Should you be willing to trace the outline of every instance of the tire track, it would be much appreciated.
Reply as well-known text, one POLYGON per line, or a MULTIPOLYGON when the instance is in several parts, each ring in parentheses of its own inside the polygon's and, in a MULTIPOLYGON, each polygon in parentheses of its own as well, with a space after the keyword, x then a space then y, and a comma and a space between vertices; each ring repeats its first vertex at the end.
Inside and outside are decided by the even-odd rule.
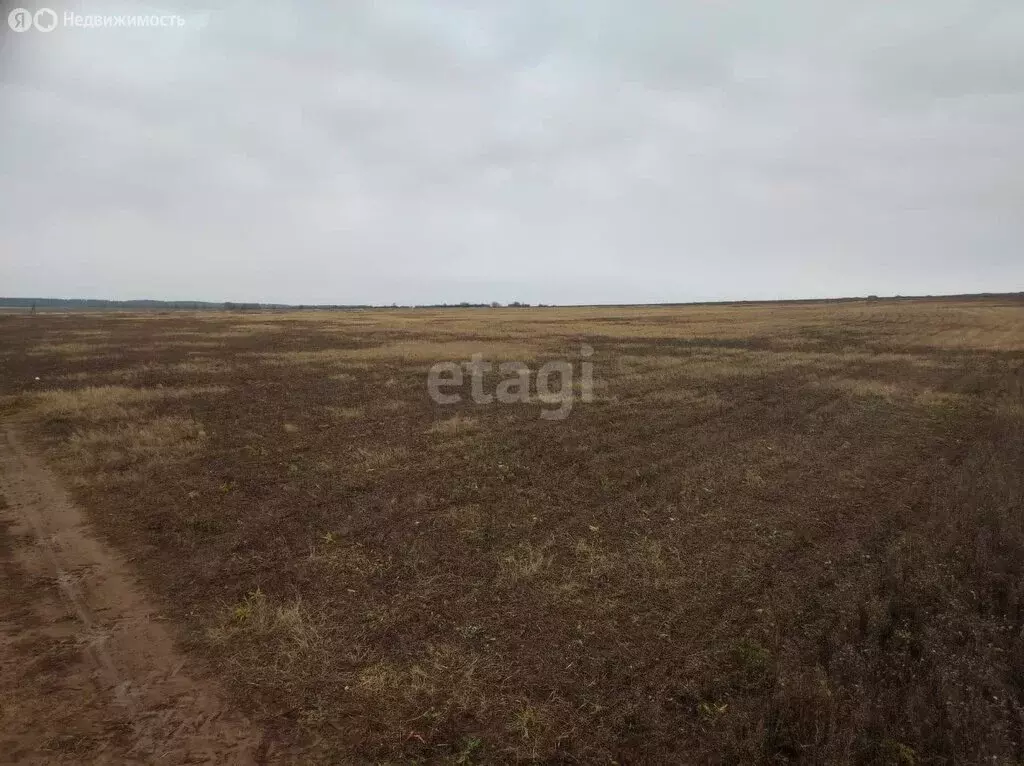
MULTIPOLYGON (((99 745, 94 762, 254 764, 261 745, 259 733, 242 717, 228 711, 212 688, 188 673, 186 660, 176 649, 157 609, 151 604, 124 561, 92 535, 82 515, 47 467, 24 447, 14 427, 8 425, 0 438, 0 484, 7 502, 0 515, 22 544, 13 546, 13 557, 30 578, 51 583, 60 594, 60 604, 44 608, 45 592, 35 593, 25 611, 33 625, 15 626, 15 634, 43 646, 50 637, 77 644, 85 661, 68 664, 59 680, 60 691, 50 704, 46 698, 18 701, 27 710, 46 711, 60 703, 62 720, 94 720, 127 722, 128 736, 99 745), (100 694, 66 693, 92 687, 100 694)), ((17 739, 20 747, 16 763, 49 763, 57 761, 51 749, 53 731, 46 721, 22 721, 17 739), (33 726, 38 729, 38 740, 33 742, 33 726)), ((25 661, 10 656, 0 658, 9 672, 25 661)), ((4 734, 9 734, 7 716, 0 719, 4 734)), ((0 652, 9 653, 12 648, 5 641, 0 652)), ((31 687, 18 693, 44 693, 31 687)))

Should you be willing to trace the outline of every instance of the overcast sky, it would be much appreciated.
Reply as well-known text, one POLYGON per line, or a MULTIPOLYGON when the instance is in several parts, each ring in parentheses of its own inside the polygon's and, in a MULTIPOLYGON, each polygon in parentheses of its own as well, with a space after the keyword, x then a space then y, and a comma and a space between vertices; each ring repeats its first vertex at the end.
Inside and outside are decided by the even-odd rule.
POLYGON ((527 0, 282 2, 202 0, 157 6, 50 0, 48 8, 82 14, 180 14, 185 26, 141 29, 63 27, 0 35, 0 295, 384 304, 446 301, 629 302, 1024 290, 1024 3, 1013 0, 823 0, 756 2, 745 0, 527 0))

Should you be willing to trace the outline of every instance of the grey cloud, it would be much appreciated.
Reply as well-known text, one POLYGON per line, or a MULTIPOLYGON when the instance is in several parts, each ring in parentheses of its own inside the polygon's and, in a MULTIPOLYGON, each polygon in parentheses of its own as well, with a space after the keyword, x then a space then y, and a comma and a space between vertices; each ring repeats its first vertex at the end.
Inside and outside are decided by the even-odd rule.
MULTIPOLYGON (((669 300, 1022 289, 1024 117, 1024 14, 1005 3, 944 0, 858 3, 788 1, 753 7, 704 2, 526 2, 516 3, 183 4, 161 9, 190 19, 184 29, 59 29, 48 36, 4 35, 0 76, 0 184, 3 293, 380 303, 512 299, 552 302, 669 300)), ((89 13, 139 12, 134 6, 90 4, 89 13)))

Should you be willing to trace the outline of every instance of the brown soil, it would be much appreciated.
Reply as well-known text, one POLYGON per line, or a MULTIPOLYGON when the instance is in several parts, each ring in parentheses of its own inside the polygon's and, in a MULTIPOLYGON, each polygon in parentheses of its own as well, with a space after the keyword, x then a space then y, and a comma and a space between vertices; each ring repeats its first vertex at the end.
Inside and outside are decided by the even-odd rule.
MULTIPOLYGON (((909 300, 731 306, 264 313, 0 314, 0 413, 19 417, 17 432, 59 475, 98 538, 119 552, 163 611, 159 625, 260 733, 253 757, 272 763, 572 764, 615 763, 873 764, 1024 763, 1024 296, 963 300, 909 300), (597 396, 560 421, 541 419, 541 404, 474 404, 465 385, 461 403, 441 406, 427 395, 427 371, 434 362, 522 361, 536 371, 547 360, 579 361, 584 343, 592 348, 597 396)), ((120 651, 107 650, 118 676, 80 656, 84 629, 51 585, 55 568, 30 545, 32 525, 24 520, 0 538, 0 609, 9 635, 1 701, 0 756, 17 749, 45 761, 153 760, 166 731, 151 711, 191 724, 219 708, 170 676, 168 639, 115 637, 120 651), (112 695, 122 678, 138 713, 112 695)), ((152 613, 56 546, 52 553, 91 609, 86 625, 122 626, 115 616, 152 613)), ((35 489, 0 489, 20 511, 35 489)), ((199 726, 195 754, 223 736, 199 726)), ((492 369, 482 389, 493 393, 503 375, 492 369)), ((51 498, 43 519, 62 518, 51 498)))
POLYGON ((91 762, 96 763, 254 763, 260 739, 239 715, 226 713, 215 691, 187 671, 187 663, 175 648, 158 610, 147 599, 124 562, 92 536, 80 513, 45 466, 25 449, 13 427, 7 426, 0 440, 0 474, 5 502, 0 503, 0 701, 0 749, 5 763, 91 762))

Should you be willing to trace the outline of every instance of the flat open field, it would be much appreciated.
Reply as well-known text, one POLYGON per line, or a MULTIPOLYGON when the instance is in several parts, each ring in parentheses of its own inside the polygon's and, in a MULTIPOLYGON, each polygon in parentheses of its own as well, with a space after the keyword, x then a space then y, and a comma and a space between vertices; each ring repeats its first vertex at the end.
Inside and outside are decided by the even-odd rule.
MULTIPOLYGON (((54 468, 99 537, 141 578, 179 652, 259 734, 252 758, 269 762, 854 763, 1021 762, 1024 744, 1024 303, 1007 299, 633 308, 408 310, 325 313, 20 314, 0 316, 0 414, 54 468), (428 370, 435 362, 467 362, 475 352, 492 361, 572 362, 574 398, 563 420, 540 417, 552 404, 472 402, 468 375, 458 404, 439 405, 428 394, 428 370), (593 364, 594 394, 582 400, 581 362, 593 364)), ((74 718, 74 699, 63 691, 67 739, 44 743, 62 758, 86 761, 130 744, 133 730, 74 718)), ((5 618, 0 652, 16 653, 26 667, 44 652, 53 684, 78 651, 17 641, 19 612, 5 618)), ((31 600, 32 590, 14 586, 17 566, 4 557, 6 587, 31 600)), ((7 709, 29 704, 0 691, 0 728, 7 709)), ((487 373, 481 390, 494 393, 505 374, 487 373)))

